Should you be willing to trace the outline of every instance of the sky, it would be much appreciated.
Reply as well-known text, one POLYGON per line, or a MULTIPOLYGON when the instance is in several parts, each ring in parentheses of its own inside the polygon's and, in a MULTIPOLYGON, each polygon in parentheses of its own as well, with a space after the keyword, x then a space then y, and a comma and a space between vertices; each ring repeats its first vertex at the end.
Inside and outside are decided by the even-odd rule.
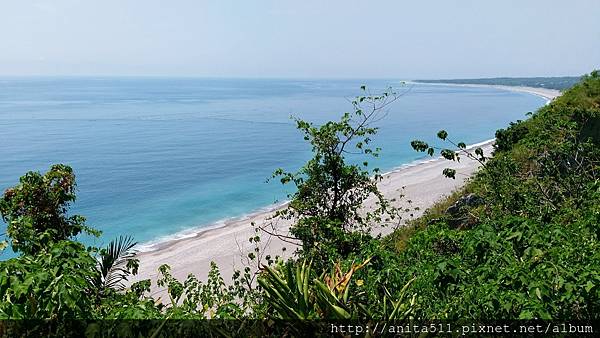
POLYGON ((600 67, 600 0, 438 0, 388 0, 287 0, 213 0, 0 0, 0 75, 9 76, 33 75, 115 75, 288 78, 391 78, 412 79, 511 76, 549 76, 580 75, 600 67))

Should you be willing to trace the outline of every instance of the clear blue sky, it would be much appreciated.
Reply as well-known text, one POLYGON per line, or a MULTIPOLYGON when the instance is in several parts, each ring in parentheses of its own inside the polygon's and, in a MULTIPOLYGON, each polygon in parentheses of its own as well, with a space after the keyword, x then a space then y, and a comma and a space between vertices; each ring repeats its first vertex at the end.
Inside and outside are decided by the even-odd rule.
POLYGON ((436 78, 504 76, 534 76, 579 75, 600 67, 600 0, 485 0, 464 1, 296 0, 292 1, 200 0, 85 0, 1 0, 0 5, 0 75, 172 75, 226 77, 269 77, 436 78))

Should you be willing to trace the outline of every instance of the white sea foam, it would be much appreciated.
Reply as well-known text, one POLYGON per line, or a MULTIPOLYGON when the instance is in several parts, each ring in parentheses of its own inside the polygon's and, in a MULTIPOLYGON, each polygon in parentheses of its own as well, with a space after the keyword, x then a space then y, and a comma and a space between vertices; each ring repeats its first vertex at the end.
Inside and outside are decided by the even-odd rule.
POLYGON ((194 226, 169 235, 161 236, 156 239, 136 245, 136 250, 140 252, 151 252, 160 249, 169 243, 178 241, 183 239, 196 237, 206 232, 224 227, 235 222, 247 220, 257 215, 272 212, 281 208, 289 203, 289 201, 284 201, 284 202, 272 204, 258 209, 252 212, 237 216, 225 218, 208 224, 194 226))

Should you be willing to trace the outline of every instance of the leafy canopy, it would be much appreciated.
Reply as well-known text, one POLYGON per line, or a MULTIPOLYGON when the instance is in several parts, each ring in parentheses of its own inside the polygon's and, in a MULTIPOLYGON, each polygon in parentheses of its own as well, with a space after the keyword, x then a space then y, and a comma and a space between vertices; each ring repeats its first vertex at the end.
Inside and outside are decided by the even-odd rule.
POLYGON ((83 231, 99 236, 98 232, 86 226, 84 217, 78 215, 68 216, 67 214, 70 204, 75 201, 75 175, 69 166, 58 164, 52 166, 48 173, 42 174, 35 172, 30 172, 20 178, 20 184, 7 190, 0 202, 0 212, 3 219, 7 224, 7 233, 10 238, 10 243, 14 251, 29 254, 34 254, 56 242, 74 237, 83 231))

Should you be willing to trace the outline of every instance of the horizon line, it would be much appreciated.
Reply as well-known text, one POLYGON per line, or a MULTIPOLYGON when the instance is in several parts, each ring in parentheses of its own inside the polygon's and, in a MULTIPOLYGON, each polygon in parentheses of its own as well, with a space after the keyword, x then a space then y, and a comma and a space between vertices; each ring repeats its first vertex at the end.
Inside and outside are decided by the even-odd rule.
POLYGON ((237 80, 382 80, 405 81, 451 80, 470 80, 493 79, 517 79, 526 78, 530 79, 541 78, 553 78, 580 77, 588 73, 576 75, 571 74, 567 75, 552 75, 520 76, 493 76, 475 77, 471 76, 463 77, 441 77, 439 78, 425 77, 402 78, 398 77, 331 77, 324 76, 308 77, 303 76, 301 77, 291 76, 287 77, 283 76, 266 76, 262 77, 256 76, 218 76, 196 75, 165 75, 143 74, 48 74, 24 74, 16 75, 0 74, 0 78, 169 78, 192 79, 237 80))

